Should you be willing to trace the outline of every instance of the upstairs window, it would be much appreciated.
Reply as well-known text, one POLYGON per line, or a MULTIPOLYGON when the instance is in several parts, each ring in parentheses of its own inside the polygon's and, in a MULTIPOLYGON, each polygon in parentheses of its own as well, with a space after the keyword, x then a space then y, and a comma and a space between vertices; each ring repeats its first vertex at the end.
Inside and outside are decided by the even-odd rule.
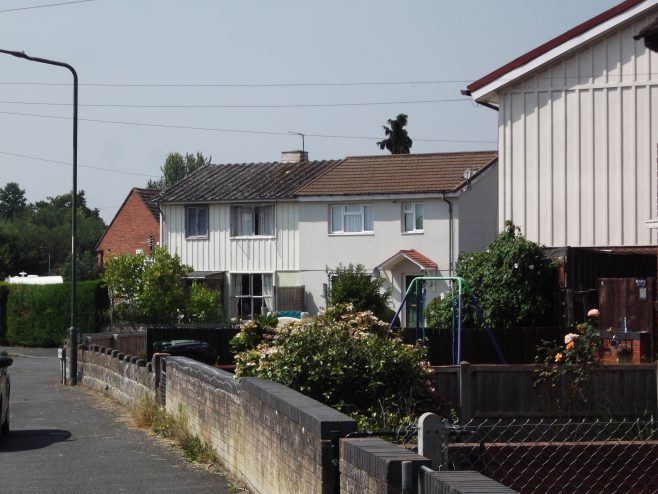
POLYGON ((331 205, 330 233, 335 234, 372 233, 374 230, 374 214, 372 205, 331 205))
POLYGON ((424 209, 422 203, 403 203, 403 232, 408 233, 417 233, 423 231, 424 209))
POLYGON ((232 237, 253 236, 274 236, 274 205, 259 205, 257 206, 235 206, 231 208, 232 220, 232 237))
POLYGON ((208 206, 188 206, 186 209, 186 238, 207 238, 208 232, 208 206))

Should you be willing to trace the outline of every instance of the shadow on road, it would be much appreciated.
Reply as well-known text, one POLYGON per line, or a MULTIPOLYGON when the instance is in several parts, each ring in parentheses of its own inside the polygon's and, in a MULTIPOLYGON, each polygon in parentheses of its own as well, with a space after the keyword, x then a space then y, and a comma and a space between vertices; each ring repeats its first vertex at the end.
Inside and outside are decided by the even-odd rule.
POLYGON ((55 443, 67 441, 71 437, 71 433, 67 430, 53 429, 38 429, 36 430, 12 430, 7 436, 3 436, 0 440, 0 453, 5 452, 9 452, 26 451, 40 449, 51 445, 55 443))

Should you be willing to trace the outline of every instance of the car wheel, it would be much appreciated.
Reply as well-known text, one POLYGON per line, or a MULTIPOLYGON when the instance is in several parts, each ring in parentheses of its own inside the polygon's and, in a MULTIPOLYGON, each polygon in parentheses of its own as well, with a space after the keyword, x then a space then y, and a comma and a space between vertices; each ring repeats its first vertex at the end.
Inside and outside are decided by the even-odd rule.
POLYGON ((5 420, 0 429, 0 433, 1 435, 5 435, 9 433, 9 407, 7 407, 7 412, 5 420))

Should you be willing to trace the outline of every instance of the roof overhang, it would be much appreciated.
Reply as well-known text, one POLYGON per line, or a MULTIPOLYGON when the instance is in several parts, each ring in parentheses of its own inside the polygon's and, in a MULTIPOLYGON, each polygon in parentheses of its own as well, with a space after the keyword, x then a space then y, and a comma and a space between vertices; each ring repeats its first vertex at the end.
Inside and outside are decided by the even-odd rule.
POLYGON ((626 1, 591 19, 527 53, 469 85, 468 89, 475 102, 482 102, 497 103, 497 91, 502 87, 511 83, 542 67, 613 28, 658 5, 658 0, 626 0, 626 1))
POLYGON ((414 249, 408 250, 401 250, 375 267, 381 270, 389 270, 404 260, 409 261, 417 266, 420 270, 427 271, 438 270, 438 264, 414 249))
POLYGON ((192 271, 183 277, 183 279, 194 280, 205 280, 212 279, 221 278, 225 275, 226 271, 192 271))

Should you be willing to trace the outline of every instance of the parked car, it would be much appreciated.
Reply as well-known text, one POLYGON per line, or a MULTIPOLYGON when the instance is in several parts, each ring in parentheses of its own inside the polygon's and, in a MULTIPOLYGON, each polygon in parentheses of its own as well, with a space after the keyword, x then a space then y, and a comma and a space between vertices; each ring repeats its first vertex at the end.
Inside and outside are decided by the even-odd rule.
POLYGON ((12 365, 13 359, 6 356, 0 356, 0 435, 6 435, 9 431, 9 409, 10 387, 10 380, 7 368, 12 365))
POLYGON ((173 340, 165 341, 155 342, 153 346, 155 352, 164 352, 174 356, 184 356, 213 366, 217 362, 218 356, 218 352, 211 346, 205 342, 197 340, 173 340))

